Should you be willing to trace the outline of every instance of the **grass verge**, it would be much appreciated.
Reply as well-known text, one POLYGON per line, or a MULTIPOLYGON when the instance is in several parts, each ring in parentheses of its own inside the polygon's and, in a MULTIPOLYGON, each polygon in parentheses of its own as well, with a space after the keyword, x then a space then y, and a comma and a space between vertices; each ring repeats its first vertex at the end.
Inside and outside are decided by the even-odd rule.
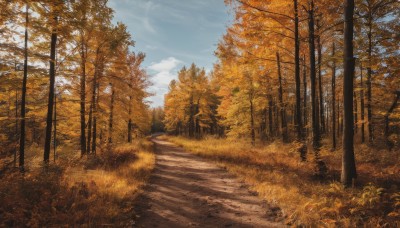
MULTIPOLYGON (((101 150, 98 155, 80 158, 79 152, 66 148, 60 151, 56 165, 52 164, 46 169, 34 163, 40 164, 39 157, 32 156, 29 169, 25 174, 21 174, 17 171, 8 173, 2 177, 0 188, 0 226, 11 227, 30 227, 85 226, 89 227, 108 226, 131 226, 135 217, 133 209, 133 202, 150 175, 155 163, 155 157, 153 153, 153 142, 143 139, 134 143, 101 150)), ((33 149, 29 152, 35 153, 33 149)))
MULTIPOLYGON (((327 177, 323 180, 316 179, 314 161, 300 162, 296 143, 284 144, 277 142, 264 146, 252 147, 246 142, 209 138, 202 140, 191 140, 180 137, 160 136, 183 147, 190 152, 216 162, 223 167, 251 186, 251 190, 258 192, 259 196, 275 206, 280 207, 288 225, 300 225, 330 227, 351 227, 355 226, 380 227, 400 227, 400 201, 399 182, 400 178, 399 157, 387 151, 374 151, 366 146, 362 145, 356 148, 357 169, 360 177, 355 188, 343 189, 342 185, 338 182, 340 174, 341 151, 331 151, 323 148, 321 152, 322 159, 326 162, 328 169, 327 177)), ((312 155, 308 154, 309 160, 312 160, 312 155)))

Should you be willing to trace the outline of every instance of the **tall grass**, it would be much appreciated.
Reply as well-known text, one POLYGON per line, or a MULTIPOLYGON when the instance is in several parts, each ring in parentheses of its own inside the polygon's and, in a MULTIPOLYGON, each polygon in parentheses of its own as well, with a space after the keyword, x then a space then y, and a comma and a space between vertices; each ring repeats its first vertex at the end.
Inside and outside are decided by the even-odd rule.
POLYGON ((247 183, 253 191, 258 192, 259 196, 271 204, 280 208, 285 216, 287 224, 296 225, 311 225, 332 227, 337 226, 371 226, 375 227, 384 226, 399 226, 400 212, 400 195, 398 187, 400 178, 399 157, 394 155, 387 151, 374 151, 366 146, 360 146, 356 148, 358 170, 360 178, 356 188, 348 189, 343 189, 339 181, 341 156, 340 151, 332 152, 326 148, 321 151, 321 158, 326 162, 328 169, 327 175, 324 180, 319 179, 316 173, 312 155, 308 153, 309 161, 305 162, 300 161, 296 143, 290 144, 284 144, 277 142, 264 146, 253 147, 247 142, 233 140, 209 138, 199 141, 190 140, 179 137, 165 137, 170 141, 184 147, 190 152, 214 161, 247 183))
POLYGON ((47 169, 31 165, 29 170, 24 176, 17 172, 12 172, 1 179, 2 183, 0 187, 0 226, 13 227, 22 227, 27 226, 32 227, 53 226, 86 226, 90 227, 107 226, 129 226, 133 225, 134 212, 132 207, 134 199, 149 176, 155 164, 155 158, 152 151, 153 145, 149 140, 139 140, 134 143, 101 150, 97 156, 89 156, 80 158, 79 152, 68 149, 61 150, 56 165, 52 165, 47 169))

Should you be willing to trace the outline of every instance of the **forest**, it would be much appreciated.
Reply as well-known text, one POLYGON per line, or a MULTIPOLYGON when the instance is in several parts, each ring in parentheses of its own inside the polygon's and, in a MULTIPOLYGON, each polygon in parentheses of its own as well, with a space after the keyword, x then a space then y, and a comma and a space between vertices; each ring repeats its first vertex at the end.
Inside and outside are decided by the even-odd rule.
MULTIPOLYGON (((185 137, 170 139, 200 155, 222 163, 235 174, 249 181, 267 201, 277 200, 289 210, 294 218, 301 217, 308 222, 326 219, 326 223, 342 226, 368 224, 373 226, 395 224, 387 221, 398 219, 398 201, 400 134, 400 83, 398 59, 399 35, 399 3, 395 1, 361 0, 353 2, 354 11, 343 11, 346 5, 341 1, 313 1, 289 0, 285 1, 225 0, 235 11, 235 19, 218 44, 215 54, 218 58, 211 73, 207 76, 205 71, 194 64, 179 71, 178 79, 171 82, 165 100, 165 126, 168 134, 185 137), (337 189, 337 181, 341 181, 343 185, 358 189, 361 196, 337 189), (276 192, 265 193, 275 186, 277 192, 287 196, 277 196, 276 192), (201 139, 200 143, 188 141, 184 138, 201 139), (264 166, 271 165, 272 172, 280 174, 265 174, 270 170, 264 166), (307 215, 306 211, 316 213, 320 215, 307 215), (290 197, 294 197, 298 200, 295 204, 290 197), (360 200, 358 208, 354 201, 360 200), (282 167, 286 171, 275 171, 282 167), (303 162, 300 166, 297 161, 303 162)), ((345 1, 350 7, 352 1, 345 1)))
POLYGON ((114 12, 106 0, 0 0, 0 168, 0 226, 9 227, 73 226, 162 227, 309 227, 396 227, 400 225, 400 102, 399 31, 400 3, 396 0, 291 0, 273 1, 251 0, 225 0, 225 4, 234 17, 220 38, 214 52, 217 60, 210 71, 194 63, 182 67, 169 84, 163 107, 153 107, 150 102, 152 81, 145 63, 146 53, 132 50, 136 43, 126 24, 115 21, 114 12), (240 199, 241 195, 249 197, 250 206, 240 199))

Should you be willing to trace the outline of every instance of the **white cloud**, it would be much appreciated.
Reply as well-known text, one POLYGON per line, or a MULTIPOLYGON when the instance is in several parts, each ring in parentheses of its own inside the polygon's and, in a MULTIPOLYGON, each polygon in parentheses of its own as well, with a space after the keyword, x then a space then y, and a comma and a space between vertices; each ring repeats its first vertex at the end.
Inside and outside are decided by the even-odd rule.
POLYGON ((151 80, 153 84, 149 89, 151 93, 157 94, 149 99, 153 104, 152 106, 162 106, 164 101, 164 95, 168 92, 168 88, 169 84, 172 80, 177 78, 177 73, 179 65, 183 64, 183 62, 173 57, 169 57, 160 61, 161 62, 153 63, 147 69, 153 72, 149 72, 152 74, 151 80))
POLYGON ((173 57, 169 57, 169 58, 164 59, 157 63, 152 63, 147 69, 155 71, 159 73, 165 72, 169 72, 176 68, 176 67, 183 62, 173 57))

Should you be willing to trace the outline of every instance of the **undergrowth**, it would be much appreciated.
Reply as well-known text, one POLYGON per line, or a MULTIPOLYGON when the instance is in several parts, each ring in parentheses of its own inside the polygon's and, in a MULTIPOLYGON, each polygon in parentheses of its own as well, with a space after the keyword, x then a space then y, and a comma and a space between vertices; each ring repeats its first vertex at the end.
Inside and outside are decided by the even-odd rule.
POLYGON ((322 180, 316 177, 314 170, 313 154, 309 153, 307 162, 301 162, 299 156, 296 143, 284 144, 277 142, 268 145, 252 147, 247 142, 208 138, 204 140, 191 140, 180 137, 161 136, 168 140, 182 146, 192 153, 214 161, 244 181, 255 191, 272 205, 280 207, 288 225, 298 225, 332 227, 351 227, 356 226, 379 227, 400 227, 400 201, 399 182, 400 178, 399 157, 389 151, 376 151, 364 145, 357 146, 356 151, 357 166, 359 178, 355 188, 344 189, 340 183, 341 151, 331 151, 325 147, 321 151, 321 159, 326 163, 327 169, 326 177, 322 180))
MULTIPOLYGON (((56 164, 52 164, 46 168, 39 166, 31 165, 26 173, 22 174, 17 171, 10 172, 2 177, 0 188, 0 226, 11 227, 30 227, 85 226, 89 227, 108 226, 132 226, 134 216, 133 201, 141 188, 148 178, 154 166, 155 160, 152 150, 154 145, 148 140, 139 140, 133 144, 128 144, 111 148, 104 148, 95 156, 90 155, 80 158, 79 152, 68 149, 61 150, 56 164)), ((33 156, 32 163, 40 158, 33 156)), ((36 153, 34 149, 27 152, 36 153)))

